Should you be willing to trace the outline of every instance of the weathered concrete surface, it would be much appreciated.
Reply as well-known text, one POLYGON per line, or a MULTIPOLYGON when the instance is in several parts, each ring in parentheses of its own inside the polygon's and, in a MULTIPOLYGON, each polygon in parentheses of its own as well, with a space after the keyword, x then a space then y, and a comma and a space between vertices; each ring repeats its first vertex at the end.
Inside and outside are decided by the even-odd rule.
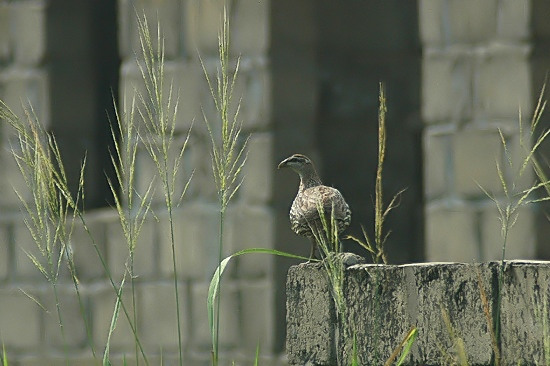
POLYGON ((340 335, 340 344, 343 351, 342 360, 346 360, 342 364, 351 364, 353 334, 355 334, 357 342, 358 358, 361 365, 375 364, 377 359, 388 358, 392 350, 381 345, 394 343, 393 339, 401 339, 408 329, 406 302, 408 297, 401 284, 404 283, 404 272, 396 266, 362 265, 357 265, 349 268, 346 272, 344 290, 346 302, 347 321, 343 325, 340 335))
MULTIPOLYGON (((288 359, 291 364, 338 365, 349 365, 352 352, 353 337, 355 333, 359 365, 383 365, 413 325, 418 329, 418 337, 406 361, 407 365, 442 365, 458 361, 461 353, 465 355, 469 365, 490 365, 494 360, 491 330, 497 312, 500 262, 479 264, 445 263, 428 263, 394 266, 357 264, 346 268, 344 279, 344 294, 346 307, 342 322, 338 321, 324 269, 320 264, 304 264, 290 268, 287 284, 287 345, 288 359), (485 300, 490 317, 484 311, 485 300)), ((501 365, 529 364, 550 364, 550 325, 548 300, 550 295, 550 262, 509 261, 504 264, 501 308, 501 365)))
POLYGON ((335 342, 334 336, 336 321, 335 305, 332 299, 328 282, 322 264, 316 264, 303 264, 289 268, 287 283, 287 346, 288 360, 290 364, 303 364, 309 362, 319 365, 336 365, 335 342))
POLYGON ((505 263, 504 272, 504 282, 502 294, 501 317, 501 326, 502 330, 501 343, 502 355, 505 364, 514 365, 520 364, 537 365, 550 365, 550 308, 549 304, 550 296, 550 262, 532 261, 513 261, 505 263))
MULTIPOLYGON (((325 269, 322 263, 303 263, 289 269, 287 280, 287 345, 288 363, 293 364, 303 364, 308 362, 317 365, 337 365, 337 360, 336 346, 338 334, 336 316, 336 310, 327 278, 325 269)), ((362 258, 350 253, 346 253, 342 256, 345 267, 363 262, 362 258)))

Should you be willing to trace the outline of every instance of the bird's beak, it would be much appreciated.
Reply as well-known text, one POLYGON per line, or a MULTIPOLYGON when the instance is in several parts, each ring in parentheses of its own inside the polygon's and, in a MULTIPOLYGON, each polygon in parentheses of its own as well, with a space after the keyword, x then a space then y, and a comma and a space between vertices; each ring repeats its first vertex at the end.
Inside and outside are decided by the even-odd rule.
POLYGON ((280 169, 286 167, 287 165, 288 158, 279 163, 278 167, 276 168, 280 169))

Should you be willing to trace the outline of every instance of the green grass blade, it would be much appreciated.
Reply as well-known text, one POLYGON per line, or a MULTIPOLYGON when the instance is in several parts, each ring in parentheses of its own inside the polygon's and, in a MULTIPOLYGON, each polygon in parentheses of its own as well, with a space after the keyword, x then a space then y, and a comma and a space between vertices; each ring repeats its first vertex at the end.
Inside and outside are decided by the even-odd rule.
POLYGON ((123 277, 116 300, 114 309, 108 334, 106 346, 103 359, 103 366, 110 366, 111 364, 109 360, 110 344, 112 334, 115 330, 118 319, 120 308, 122 292, 124 287, 125 277, 123 277))
POLYGON ((235 253, 223 259, 212 277, 209 287, 207 301, 207 307, 209 324, 212 336, 214 337, 215 333, 214 324, 214 314, 216 299, 218 292, 218 290, 223 273, 229 261, 235 257, 246 254, 257 253, 270 254, 289 258, 305 260, 310 260, 308 258, 272 249, 258 248, 248 248, 235 253))
POLYGON ((352 355, 352 359, 351 366, 359 366, 358 358, 357 345, 357 341, 355 333, 353 336, 353 342, 352 355))
POLYGON ((404 342, 405 343, 401 356, 398 360, 397 365, 398 366, 402 365, 409 353, 418 335, 418 331, 416 327, 413 327, 407 336, 404 342))
POLYGON ((3 366, 8 366, 7 354, 5 349, 5 345, 3 343, 2 348, 2 354, 3 366))
POLYGON ((257 344, 256 351, 255 355, 254 366, 258 366, 259 365, 260 349, 260 343, 258 342, 257 344))

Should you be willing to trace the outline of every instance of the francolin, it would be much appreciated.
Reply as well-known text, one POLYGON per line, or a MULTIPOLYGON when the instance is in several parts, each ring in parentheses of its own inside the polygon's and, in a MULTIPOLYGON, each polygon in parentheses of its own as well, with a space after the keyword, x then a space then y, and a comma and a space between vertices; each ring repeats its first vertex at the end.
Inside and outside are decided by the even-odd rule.
POLYGON ((294 154, 281 162, 278 166, 278 168, 288 167, 295 171, 300 177, 300 182, 297 194, 290 209, 290 221, 292 230, 298 235, 308 237, 312 243, 310 259, 314 257, 317 245, 317 241, 322 234, 326 240, 325 230, 326 226, 330 227, 332 214, 333 215, 336 229, 338 234, 342 233, 349 225, 351 220, 351 212, 341 193, 337 189, 323 185, 320 179, 313 163, 309 158, 301 154, 294 154), (325 215, 325 227, 323 227, 320 212, 325 215))

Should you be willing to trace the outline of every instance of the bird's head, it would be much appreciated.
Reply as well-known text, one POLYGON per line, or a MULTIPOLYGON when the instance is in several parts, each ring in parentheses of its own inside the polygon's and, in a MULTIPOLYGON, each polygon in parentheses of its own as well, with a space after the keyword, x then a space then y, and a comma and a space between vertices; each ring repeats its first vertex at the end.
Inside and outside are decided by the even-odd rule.
POLYGON ((312 187, 317 186, 322 184, 320 179, 317 173, 313 163, 309 158, 304 155, 300 154, 295 154, 283 160, 278 166, 278 170, 287 166, 297 173, 300 177, 300 186, 299 190, 301 190, 312 187))
POLYGON ((312 168, 313 164, 311 160, 306 156, 301 154, 295 154, 285 159, 278 165, 278 169, 285 168, 283 167, 288 167, 295 171, 299 173, 312 168))

